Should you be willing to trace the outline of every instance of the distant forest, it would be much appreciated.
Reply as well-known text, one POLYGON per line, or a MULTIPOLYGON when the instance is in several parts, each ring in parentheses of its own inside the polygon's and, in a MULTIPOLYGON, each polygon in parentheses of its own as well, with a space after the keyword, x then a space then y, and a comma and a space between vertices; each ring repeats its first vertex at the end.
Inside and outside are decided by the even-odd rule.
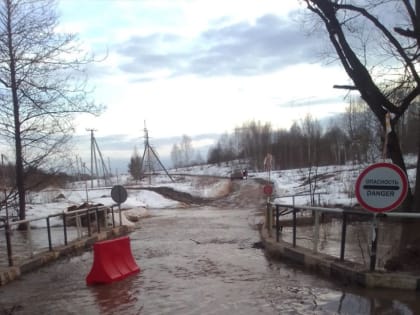
MULTIPOLYGON (((257 172, 264 169, 264 158, 268 153, 273 155, 273 169, 289 169, 303 167, 342 164, 349 162, 377 162, 379 158, 383 157, 384 147, 385 131, 372 112, 361 99, 350 101, 345 113, 337 116, 329 121, 325 126, 308 114, 300 121, 295 121, 289 130, 273 130, 271 124, 252 121, 245 123, 231 134, 223 134, 214 147, 209 150, 207 162, 213 164, 219 164, 234 160, 244 160, 249 161, 249 167, 257 172)), ((412 153, 417 154, 420 137, 420 103, 416 103, 400 120, 396 128, 400 141, 401 148, 404 154, 412 153)), ((385 150, 388 155, 390 150, 385 150)))

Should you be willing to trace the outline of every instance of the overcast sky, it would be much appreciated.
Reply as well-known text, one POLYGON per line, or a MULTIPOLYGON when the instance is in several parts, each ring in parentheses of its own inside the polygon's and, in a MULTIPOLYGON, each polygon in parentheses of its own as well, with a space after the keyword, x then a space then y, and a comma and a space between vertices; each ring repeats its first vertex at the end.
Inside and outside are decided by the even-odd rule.
MULTIPOLYGON (((132 139, 136 139, 138 148, 142 147, 143 130, 145 120, 152 139, 180 137, 231 132, 245 122, 252 120, 271 123, 274 128, 289 128, 292 123, 304 117, 308 113, 319 119, 344 111, 345 105, 345 91, 333 89, 333 84, 346 84, 349 80, 339 64, 326 63, 320 56, 328 42, 317 35, 307 36, 299 22, 302 15, 298 0, 77 0, 60 0, 61 30, 78 33, 85 48, 95 54, 98 60, 104 59, 89 68, 90 81, 95 87, 95 100, 108 108, 100 118, 82 117, 78 120, 77 135, 87 135, 86 128, 96 128, 96 137, 123 141, 127 141, 131 154, 133 146, 132 139)), ((170 149, 172 143, 168 143, 166 150, 170 149)), ((206 143, 205 137, 201 137, 202 143, 206 143)))

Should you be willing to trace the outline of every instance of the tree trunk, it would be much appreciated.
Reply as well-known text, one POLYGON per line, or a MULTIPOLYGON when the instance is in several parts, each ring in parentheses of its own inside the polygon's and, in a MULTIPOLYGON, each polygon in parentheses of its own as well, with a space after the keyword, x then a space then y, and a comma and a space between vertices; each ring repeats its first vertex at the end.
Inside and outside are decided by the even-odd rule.
MULTIPOLYGON (((10 60, 9 68, 10 66, 10 81, 12 96, 14 119, 14 128, 16 164, 15 166, 16 174, 16 187, 18 192, 19 212, 19 219, 23 221, 26 217, 25 208, 26 210, 25 190, 24 179, 24 173, 22 151, 21 130, 19 106, 18 93, 17 95, 18 87, 16 76, 16 63, 13 46, 13 32, 11 24, 12 17, 11 16, 11 3, 9 2, 7 6, 7 24, 8 46, 8 51, 10 60)), ((18 229, 26 229, 26 225, 20 225, 18 229)))
MULTIPOLYGON (((388 153, 393 163, 400 167, 407 176, 407 172, 404 160, 403 159, 403 154, 401 150, 398 137, 394 130, 388 134, 388 153)), ((409 184, 408 186, 408 190, 406 198, 401 206, 401 211, 407 212, 416 210, 413 206, 413 198, 411 189, 409 184)))
POLYGON ((414 200, 413 205, 414 203, 414 208, 415 212, 420 212, 420 128, 419 130, 419 137, 417 140, 418 149, 417 160, 416 179, 415 185, 414 200))

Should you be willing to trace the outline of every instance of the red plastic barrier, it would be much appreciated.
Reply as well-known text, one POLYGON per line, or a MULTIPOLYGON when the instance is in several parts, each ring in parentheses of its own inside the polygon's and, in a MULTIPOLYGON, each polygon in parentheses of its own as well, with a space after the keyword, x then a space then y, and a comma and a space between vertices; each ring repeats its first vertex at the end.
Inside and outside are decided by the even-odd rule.
POLYGON ((140 271, 140 269, 136 263, 132 255, 129 236, 125 236, 115 239, 97 242, 94 245, 94 259, 92 267, 86 278, 87 285, 98 284, 103 284, 117 281, 140 271))

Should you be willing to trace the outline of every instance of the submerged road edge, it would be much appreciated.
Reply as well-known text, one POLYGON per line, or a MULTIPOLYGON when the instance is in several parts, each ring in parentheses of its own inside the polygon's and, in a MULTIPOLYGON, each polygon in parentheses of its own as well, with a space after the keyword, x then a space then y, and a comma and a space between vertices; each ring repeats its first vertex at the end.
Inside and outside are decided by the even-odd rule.
POLYGON ((335 279, 345 284, 352 284, 359 285, 366 288, 384 288, 393 289, 416 290, 420 291, 420 276, 408 273, 386 272, 376 271, 372 272, 368 270, 363 265, 348 261, 341 261, 335 257, 321 253, 315 253, 308 249, 297 246, 293 248, 293 244, 281 240, 278 242, 269 235, 265 225, 262 225, 260 229, 260 237, 265 249, 266 254, 271 257, 278 259, 283 259, 297 264, 304 268, 330 278, 335 281, 335 279))

